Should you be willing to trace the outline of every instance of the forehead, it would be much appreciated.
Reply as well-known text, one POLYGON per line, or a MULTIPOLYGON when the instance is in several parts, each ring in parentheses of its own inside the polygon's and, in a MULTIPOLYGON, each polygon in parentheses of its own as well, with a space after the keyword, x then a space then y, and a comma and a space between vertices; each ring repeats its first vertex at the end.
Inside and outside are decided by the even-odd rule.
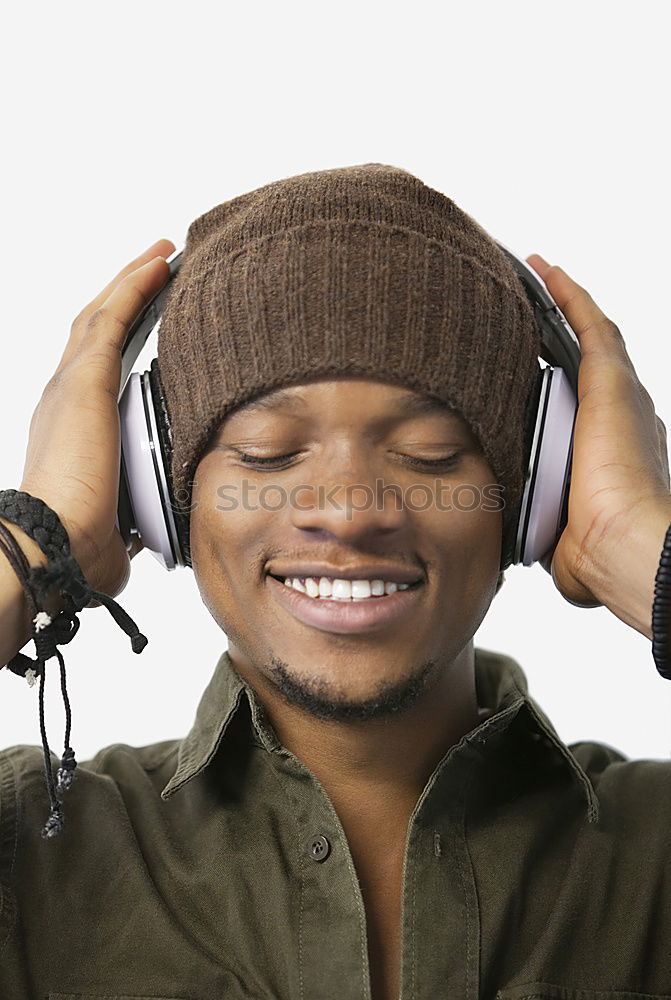
POLYGON ((240 406, 230 414, 285 413, 299 415, 317 406, 326 395, 331 403, 341 398, 345 405, 355 392, 359 401, 363 398, 377 408, 383 408, 394 414, 408 417, 435 414, 442 414, 461 422, 461 416, 445 402, 433 396, 386 383, 374 382, 368 380, 344 379, 324 381, 277 389, 240 406))

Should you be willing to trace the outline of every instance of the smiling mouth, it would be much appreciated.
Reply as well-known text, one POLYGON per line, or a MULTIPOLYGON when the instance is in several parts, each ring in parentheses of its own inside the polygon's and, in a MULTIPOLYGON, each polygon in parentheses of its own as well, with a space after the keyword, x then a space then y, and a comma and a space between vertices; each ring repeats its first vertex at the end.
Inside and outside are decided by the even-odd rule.
POLYGON ((300 593, 316 601, 329 602, 357 603, 369 601, 376 601, 381 598, 390 596, 397 592, 417 589, 424 582, 420 579, 412 583, 396 583, 379 579, 354 581, 328 577, 285 577, 280 575, 269 573, 272 578, 289 589, 300 593))
MULTIPOLYGON (((324 633, 359 635, 373 634, 396 626, 418 609, 422 598, 424 580, 402 585, 389 584, 396 589, 391 592, 367 597, 309 595, 307 591, 308 583, 317 583, 317 578, 306 577, 291 578, 291 585, 287 584, 284 577, 269 573, 266 578, 273 598, 300 624, 324 633), (294 579, 298 581, 298 588, 293 585, 294 579)), ((364 581, 348 581, 335 579, 341 585, 335 589, 347 593, 345 584, 360 583, 364 581)), ((319 577, 319 583, 328 578, 319 577)), ((316 593, 314 585, 311 592, 316 593)))

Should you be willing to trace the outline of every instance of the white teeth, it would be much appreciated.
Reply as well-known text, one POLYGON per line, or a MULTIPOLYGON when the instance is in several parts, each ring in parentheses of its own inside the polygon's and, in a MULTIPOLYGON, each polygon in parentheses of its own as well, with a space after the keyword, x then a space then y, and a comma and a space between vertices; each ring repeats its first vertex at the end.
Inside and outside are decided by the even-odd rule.
POLYGON ((352 596, 352 592, 351 581, 347 580, 335 579, 332 585, 332 598, 337 599, 342 599, 349 600, 352 596))
POLYGON ((312 598, 339 600, 345 601, 356 600, 365 600, 369 598, 393 594, 398 590, 407 590, 410 585, 406 583, 397 584, 393 582, 386 582, 379 579, 371 580, 352 580, 308 577, 304 578, 296 578, 286 577, 283 584, 305 594, 312 598))

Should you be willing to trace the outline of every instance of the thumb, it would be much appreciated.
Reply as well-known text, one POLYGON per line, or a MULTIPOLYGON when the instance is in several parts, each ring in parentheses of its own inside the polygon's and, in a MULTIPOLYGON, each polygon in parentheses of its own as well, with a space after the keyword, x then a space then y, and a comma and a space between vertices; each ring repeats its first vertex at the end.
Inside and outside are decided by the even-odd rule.
POLYGON ((566 601, 576 607, 583 608, 595 608, 601 606, 601 602, 595 599, 593 595, 567 570, 563 557, 563 550, 559 545, 555 548, 550 565, 550 571, 554 584, 566 601))
POLYGON ((129 557, 132 560, 138 553, 144 549, 144 544, 138 534, 134 534, 132 537, 132 541, 130 547, 128 551, 129 557))

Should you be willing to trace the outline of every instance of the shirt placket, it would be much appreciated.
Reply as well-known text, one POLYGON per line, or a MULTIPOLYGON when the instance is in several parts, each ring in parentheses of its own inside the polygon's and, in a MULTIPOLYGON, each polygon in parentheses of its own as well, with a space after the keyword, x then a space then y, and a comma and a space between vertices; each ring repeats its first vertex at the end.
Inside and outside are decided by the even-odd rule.
POLYGON ((400 1000, 439 1000, 450 997, 476 1000, 478 993, 479 955, 479 924, 478 903, 466 844, 464 787, 469 778, 467 758, 472 757, 464 746, 458 753, 452 751, 437 768, 421 796, 410 820, 403 873, 402 934, 402 986, 400 1000))
POLYGON ((286 749, 278 748, 273 755, 275 764, 282 777, 289 782, 289 796, 293 807, 291 820, 295 828, 295 859, 301 890, 295 904, 298 910, 298 976, 300 1000, 371 1000, 364 903, 354 864, 345 834, 337 814, 324 788, 311 772, 286 749))

